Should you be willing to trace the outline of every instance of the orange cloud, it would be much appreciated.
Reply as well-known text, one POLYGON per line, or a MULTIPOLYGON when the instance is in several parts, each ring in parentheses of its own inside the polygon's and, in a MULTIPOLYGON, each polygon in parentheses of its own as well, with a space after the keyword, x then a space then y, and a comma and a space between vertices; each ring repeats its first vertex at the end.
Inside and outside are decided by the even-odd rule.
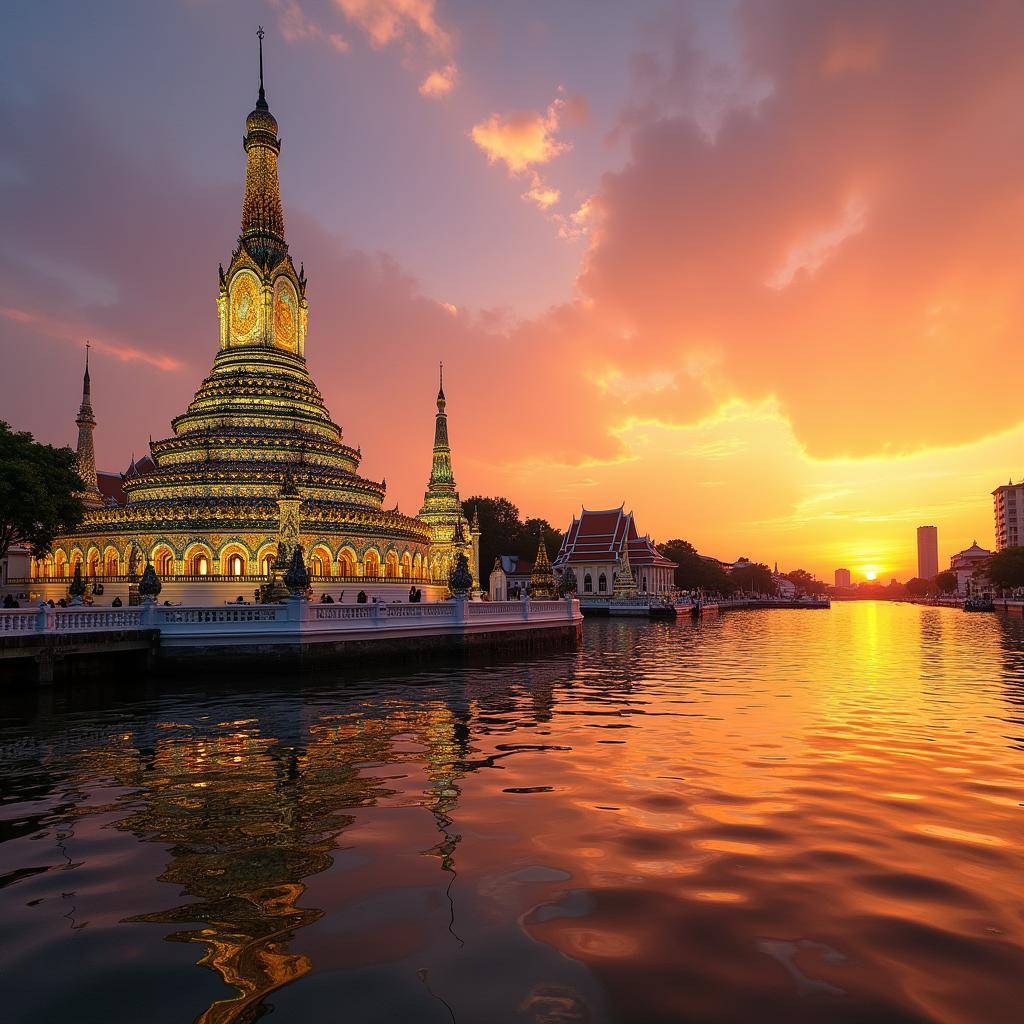
POLYGON ((476 144, 486 155, 489 162, 503 162, 513 174, 522 173, 534 165, 544 164, 570 149, 572 144, 557 139, 560 112, 565 102, 556 98, 544 113, 530 112, 518 112, 507 115, 495 113, 472 128, 470 134, 476 144))
POLYGON ((592 196, 584 200, 577 209, 567 216, 563 215, 556 215, 560 237, 567 240, 572 240, 582 237, 592 230, 597 219, 598 209, 596 197, 592 196))
POLYGON ((457 67, 452 62, 440 69, 433 71, 422 81, 419 87, 420 94, 429 98, 438 98, 447 95, 454 87, 457 76, 457 67))
POLYGON ((812 276, 846 239, 863 231, 865 227, 866 203, 858 197, 846 202, 842 213, 837 221, 796 242, 789 250, 782 264, 766 279, 765 283, 769 288, 780 289, 789 286, 800 272, 812 276))
POLYGON ((542 210, 548 209, 560 200, 561 194, 558 189, 544 184, 538 175, 534 174, 531 188, 522 194, 522 198, 535 204, 542 210))
POLYGON ((743 4, 737 21, 744 76, 766 84, 756 105, 737 98, 709 133, 691 102, 708 90, 676 67, 676 54, 693 46, 686 29, 654 46, 644 61, 646 78, 659 84, 629 111, 629 158, 621 170, 605 174, 595 200, 601 219, 585 256, 577 285, 596 317, 631 329, 630 372, 682 367, 696 349, 719 355, 708 387, 674 410, 658 408, 666 422, 688 422, 721 399, 775 396, 802 442, 819 457, 889 453, 954 444, 1010 428, 1020 419, 1017 375, 997 369, 1011 365, 1024 328, 1024 192, 1024 135, 1006 127, 1018 122, 1024 72, 1013 42, 1024 34, 1024 6, 1000 5, 981 19, 958 3, 929 4, 926 33, 916 4, 792 2, 743 4), (950 40, 956 40, 957 61, 948 61, 950 40))

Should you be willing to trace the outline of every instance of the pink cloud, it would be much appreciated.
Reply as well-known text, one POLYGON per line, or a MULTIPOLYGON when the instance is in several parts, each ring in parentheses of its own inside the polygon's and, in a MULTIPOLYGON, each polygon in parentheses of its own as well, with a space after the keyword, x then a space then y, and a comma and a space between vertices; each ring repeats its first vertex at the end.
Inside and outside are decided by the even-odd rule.
POLYGON ((182 368, 181 362, 165 354, 147 351, 102 334, 88 324, 76 324, 38 312, 32 312, 12 307, 0 306, 0 317, 30 328, 34 333, 74 344, 83 348, 87 339, 96 351, 110 355, 122 362, 142 362, 162 371, 174 371, 182 368))
POLYGON ((449 53, 452 45, 451 36, 439 24, 436 18, 434 0, 334 0, 337 5, 348 19, 364 31, 374 46, 384 47, 397 40, 422 39, 438 52, 449 53))
POLYGON ((447 95, 454 87, 458 73, 455 64, 449 63, 442 68, 429 73, 419 86, 419 91, 421 95, 431 98, 438 98, 447 95))
POLYGON ((337 53, 348 53, 351 46, 342 34, 325 30, 321 25, 308 15, 299 0, 270 0, 271 6, 277 14, 277 26, 282 38, 288 43, 303 42, 318 40, 325 40, 337 53))

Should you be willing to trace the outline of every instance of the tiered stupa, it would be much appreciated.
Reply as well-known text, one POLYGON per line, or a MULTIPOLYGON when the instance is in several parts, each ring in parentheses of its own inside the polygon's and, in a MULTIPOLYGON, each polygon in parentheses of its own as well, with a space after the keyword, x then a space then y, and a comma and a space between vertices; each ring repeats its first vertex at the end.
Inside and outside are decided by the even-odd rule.
MULTIPOLYGON (((126 573, 132 546, 151 559, 160 576, 179 576, 184 584, 206 577, 265 577, 277 553, 282 486, 293 487, 300 500, 299 521, 306 562, 314 577, 385 577, 407 581, 429 579, 430 542, 437 525, 383 509, 385 484, 358 476, 360 451, 345 442, 306 366, 307 301, 304 268, 296 270, 286 241, 278 174, 278 123, 268 108, 263 81, 261 28, 259 99, 246 120, 244 143, 247 164, 240 237, 227 268, 219 271, 219 351, 187 410, 172 422, 173 436, 150 444, 153 466, 123 479, 124 503, 117 507, 97 507, 95 462, 89 464, 93 425, 88 372, 79 424, 79 459, 89 492, 90 511, 72 536, 59 538, 40 575, 70 576, 77 560, 89 575, 94 565, 126 573)), ((445 472, 435 443, 435 475, 445 472)), ((454 492, 445 432, 447 478, 454 492)))
POLYGON ((439 380, 431 472, 423 504, 417 518, 429 526, 431 535, 430 574, 433 580, 447 580, 460 553, 466 555, 474 582, 474 587, 478 586, 479 574, 476 550, 479 546, 472 543, 470 526, 465 517, 453 473, 447 425, 446 398, 443 391, 443 363, 439 370, 439 380))
POLYGON ((543 535, 543 527, 539 532, 538 552, 530 575, 529 592, 530 599, 543 600, 555 599, 558 595, 557 581, 547 551, 543 535))

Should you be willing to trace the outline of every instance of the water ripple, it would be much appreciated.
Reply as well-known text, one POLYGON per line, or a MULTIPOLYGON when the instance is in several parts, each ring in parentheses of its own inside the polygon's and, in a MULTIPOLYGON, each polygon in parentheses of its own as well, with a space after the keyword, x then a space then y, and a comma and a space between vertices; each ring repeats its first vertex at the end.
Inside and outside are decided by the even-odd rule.
POLYGON ((0 711, 0 931, 6 1021, 251 1022, 271 1010, 285 1021, 531 1022, 535 1024, 813 1022, 1016 1023, 1024 1000, 1024 648, 1021 619, 868 603, 837 605, 829 613, 741 612, 696 623, 587 622, 583 649, 539 658, 370 678, 311 676, 267 686, 192 680, 138 697, 121 691, 6 695, 0 711))

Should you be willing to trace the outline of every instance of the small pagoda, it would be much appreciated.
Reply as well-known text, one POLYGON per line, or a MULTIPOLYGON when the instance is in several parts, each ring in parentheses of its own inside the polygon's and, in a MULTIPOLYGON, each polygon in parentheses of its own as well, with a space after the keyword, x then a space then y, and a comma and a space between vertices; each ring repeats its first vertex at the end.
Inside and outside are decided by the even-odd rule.
POLYGON ((552 565, 549 558, 543 536, 543 528, 540 529, 539 536, 538 551, 531 571, 529 589, 530 598, 536 600, 551 600, 558 597, 558 588, 552 565))
POLYGON ((626 598, 638 596, 638 588, 630 565, 627 541, 624 537, 622 544, 619 568, 615 577, 614 594, 615 598, 626 598))

